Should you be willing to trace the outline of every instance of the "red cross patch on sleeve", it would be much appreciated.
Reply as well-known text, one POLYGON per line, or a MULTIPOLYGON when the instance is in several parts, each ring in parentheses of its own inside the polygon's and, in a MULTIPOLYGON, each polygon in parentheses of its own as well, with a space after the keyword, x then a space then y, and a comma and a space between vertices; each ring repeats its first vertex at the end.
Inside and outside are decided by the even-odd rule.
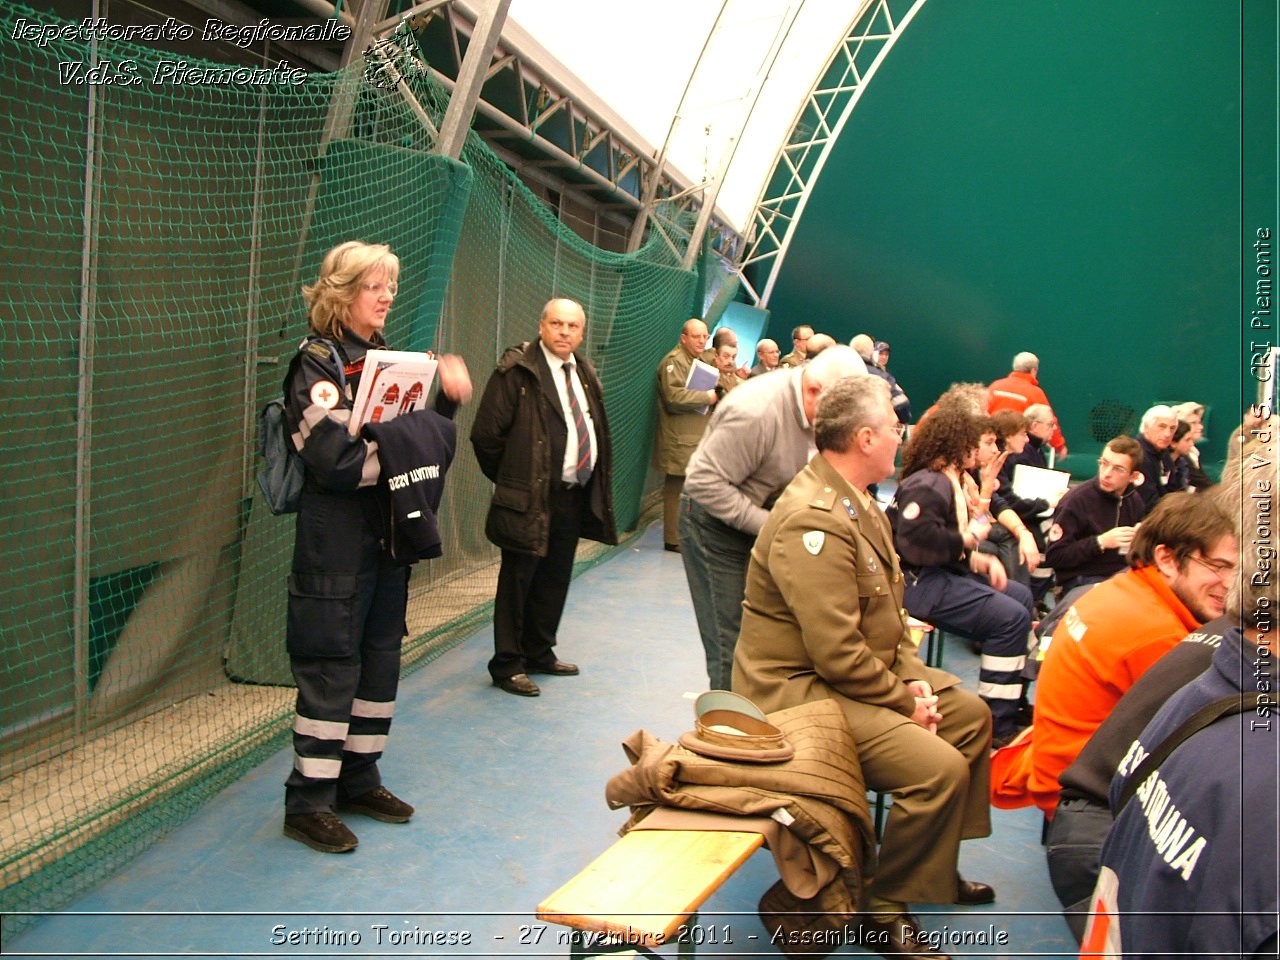
POLYGON ((340 399, 340 393, 336 384, 327 380, 321 380, 312 385, 310 391, 310 399, 313 404, 327 410, 335 408, 338 404, 340 399))

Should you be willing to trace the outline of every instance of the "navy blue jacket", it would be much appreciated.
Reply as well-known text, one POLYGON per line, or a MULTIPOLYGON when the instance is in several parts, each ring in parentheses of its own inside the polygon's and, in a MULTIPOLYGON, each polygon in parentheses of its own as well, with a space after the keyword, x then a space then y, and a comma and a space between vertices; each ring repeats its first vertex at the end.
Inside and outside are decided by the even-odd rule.
POLYGON ((904 568, 913 572, 925 567, 939 567, 961 574, 968 574, 968 552, 958 525, 955 501, 955 488, 946 474, 933 470, 919 470, 901 481, 894 503, 887 512, 893 528, 895 546, 904 568))
POLYGON ((1103 491, 1096 477, 1068 492, 1059 503, 1047 539, 1046 564, 1054 569, 1058 583, 1065 583, 1081 577, 1110 577, 1128 566, 1127 558, 1114 548, 1105 550, 1098 545, 1097 536, 1117 526, 1131 526, 1139 522, 1147 513, 1146 503, 1133 486, 1128 487, 1118 496, 1103 491))
POLYGON ((1118 926, 1120 945, 1127 959, 1176 955, 1211 957, 1274 956, 1278 907, 1276 863, 1280 800, 1280 720, 1275 705, 1277 662, 1274 645, 1263 649, 1246 640, 1239 627, 1230 628, 1214 655, 1209 668, 1172 697, 1145 729, 1121 763, 1110 792, 1113 809, 1129 774, 1145 756, 1198 708, 1220 697, 1245 692, 1268 693, 1272 700, 1242 714, 1225 717, 1198 732, 1176 748, 1120 812, 1104 846, 1099 891, 1113 885, 1106 898, 1120 913, 1109 920, 1118 926))

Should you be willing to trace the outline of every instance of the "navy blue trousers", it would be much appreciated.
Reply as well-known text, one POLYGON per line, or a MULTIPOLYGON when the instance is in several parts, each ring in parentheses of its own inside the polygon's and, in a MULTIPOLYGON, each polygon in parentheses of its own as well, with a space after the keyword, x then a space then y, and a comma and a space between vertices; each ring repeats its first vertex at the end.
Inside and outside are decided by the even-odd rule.
POLYGON ((337 801, 360 795, 381 785, 377 764, 385 747, 396 701, 407 600, 408 568, 392 561, 378 534, 371 489, 350 496, 304 492, 296 530, 293 566, 289 582, 287 643, 297 694, 293 733, 294 766, 285 784, 286 813, 308 813, 331 809, 337 801))
POLYGON ((1033 604, 1032 593, 1026 586, 1013 581, 1008 582, 1005 592, 996 591, 985 578, 974 574, 961 574, 936 567, 929 567, 907 577, 904 602, 909 614, 943 630, 983 642, 977 693, 991 708, 994 737, 1015 731, 1019 703, 1023 698, 1025 682, 1022 675, 1025 667, 1033 604))

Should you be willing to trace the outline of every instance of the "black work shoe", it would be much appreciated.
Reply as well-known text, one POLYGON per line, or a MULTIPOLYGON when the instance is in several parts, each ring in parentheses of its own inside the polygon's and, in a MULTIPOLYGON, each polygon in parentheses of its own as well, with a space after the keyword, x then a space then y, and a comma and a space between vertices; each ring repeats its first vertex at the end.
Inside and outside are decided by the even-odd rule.
POLYGON ((959 877, 957 894, 955 903, 962 905, 977 905, 991 903, 995 901, 995 892, 993 887, 985 883, 969 881, 959 877))
POLYGON ((865 914, 860 917, 863 936, 859 943, 869 950, 874 950, 886 957, 929 958, 933 960, 949 960, 949 956, 933 948, 915 916, 908 913, 883 918, 879 915, 865 914))
POLYGON ((563 676, 577 676, 580 672, 579 667, 574 664, 558 660, 554 660, 551 664, 543 666, 535 666, 528 668, 528 673, 535 674, 541 674, 563 676))
POLYGON ((415 811, 413 806, 399 799, 384 787, 380 786, 359 796, 343 801, 339 801, 336 806, 338 811, 362 814, 383 822, 392 823, 401 823, 409 821, 415 811))
POLYGON ((317 812, 302 814, 286 814, 283 831, 285 836, 303 843, 321 852, 330 853, 345 853, 354 850, 358 844, 358 839, 346 825, 332 812, 326 810, 317 812))
POLYGON ((668 552, 680 553, 681 551, 680 543, 664 543, 664 550, 668 552))
POLYGON ((527 697, 536 697, 540 695, 540 688, 524 672, 509 677, 493 679, 494 685, 511 694, 527 697))

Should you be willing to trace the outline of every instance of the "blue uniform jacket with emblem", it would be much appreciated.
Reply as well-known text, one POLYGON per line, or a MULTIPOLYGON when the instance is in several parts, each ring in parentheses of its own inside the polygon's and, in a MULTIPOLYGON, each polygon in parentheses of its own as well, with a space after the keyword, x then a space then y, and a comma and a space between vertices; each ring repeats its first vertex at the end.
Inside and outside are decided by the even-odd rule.
POLYGON ((1102 871, 1094 898, 1095 915, 1090 933, 1106 955, 1142 958, 1177 956, 1226 957, 1276 957, 1280 892, 1276 877, 1280 767, 1273 692, 1280 680, 1273 648, 1254 645, 1238 625, 1228 629, 1207 670, 1172 696, 1131 747, 1111 784, 1112 812, 1129 777, 1144 757, 1200 708, 1221 697, 1251 692, 1271 694, 1272 699, 1246 712, 1222 718, 1183 741, 1150 776, 1117 817, 1102 851, 1102 871), (1104 923, 1096 914, 1100 898, 1111 915, 1104 923))
POLYGON ((946 475, 937 470, 920 470, 905 478, 899 485, 895 505, 891 510, 896 548, 908 572, 927 567, 940 567, 962 575, 968 574, 968 555, 958 521, 955 487, 946 475))
POLYGON ((732 689, 750 699, 766 712, 830 697, 840 705, 850 725, 864 738, 911 721, 917 703, 905 681, 923 679, 937 691, 960 684, 957 676, 923 665, 912 641, 903 602, 904 585, 888 522, 873 502, 864 509, 857 493, 822 456, 815 456, 787 487, 755 542, 748 571, 741 631, 735 654, 732 689))

